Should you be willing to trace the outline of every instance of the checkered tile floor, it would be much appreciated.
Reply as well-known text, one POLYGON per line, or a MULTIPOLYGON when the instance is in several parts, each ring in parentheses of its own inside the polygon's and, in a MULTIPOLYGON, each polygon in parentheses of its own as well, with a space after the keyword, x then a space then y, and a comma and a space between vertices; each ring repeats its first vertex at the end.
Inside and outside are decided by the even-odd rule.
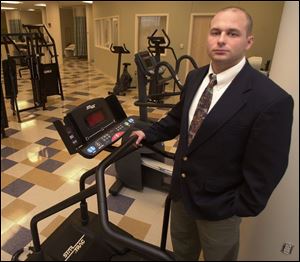
MULTIPOLYGON (((60 69, 65 100, 61 100, 60 96, 51 96, 47 98, 46 110, 38 109, 27 111, 21 113, 22 123, 18 123, 16 116, 12 115, 8 99, 6 105, 9 121, 9 126, 6 130, 7 138, 1 138, 1 261, 10 260, 13 253, 17 250, 30 244, 31 236, 29 228, 30 220, 34 215, 52 205, 78 192, 78 185, 79 177, 85 172, 98 164, 109 153, 103 152, 93 159, 85 159, 78 155, 69 155, 52 122, 57 119, 62 119, 67 112, 85 101, 97 97, 105 97, 112 90, 115 80, 107 77, 86 61, 72 58, 64 62, 60 69)), ((124 187, 118 196, 114 197, 108 194, 109 220, 129 232, 137 238, 159 246, 164 202, 166 193, 148 188, 138 192, 124 187)), ((75 205, 40 222, 39 229, 41 241, 45 240, 78 205, 75 205)), ((20 108, 28 107, 32 102, 31 82, 28 73, 22 70, 23 78, 18 80, 19 88, 18 100, 20 108)), ((138 108, 132 104, 137 97, 137 89, 130 89, 126 96, 118 97, 124 109, 128 115, 138 115, 138 108)), ((149 112, 149 116, 154 119, 158 119, 165 114, 166 110, 152 108, 149 112)), ((114 173, 112 169, 105 177, 107 189, 112 185, 115 180, 114 173)), ((97 213, 96 197, 90 197, 88 201, 90 211, 97 213)), ((167 151, 175 152, 176 141, 172 140, 165 143, 167 151)), ((172 249, 169 236, 166 248, 172 249)), ((93 179, 88 179, 88 186, 94 183, 93 179)))

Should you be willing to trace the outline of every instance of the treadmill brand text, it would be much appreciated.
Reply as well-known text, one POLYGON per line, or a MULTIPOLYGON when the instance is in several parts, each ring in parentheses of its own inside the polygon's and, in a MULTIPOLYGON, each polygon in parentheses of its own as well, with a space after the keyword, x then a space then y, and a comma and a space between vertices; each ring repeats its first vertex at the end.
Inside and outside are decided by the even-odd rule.
POLYGON ((75 253, 75 254, 78 253, 78 252, 82 247, 85 243, 84 236, 86 235, 82 235, 80 239, 76 242, 74 246, 72 245, 69 246, 68 249, 64 252, 63 257, 65 258, 64 262, 65 261, 69 260, 70 257, 75 253))

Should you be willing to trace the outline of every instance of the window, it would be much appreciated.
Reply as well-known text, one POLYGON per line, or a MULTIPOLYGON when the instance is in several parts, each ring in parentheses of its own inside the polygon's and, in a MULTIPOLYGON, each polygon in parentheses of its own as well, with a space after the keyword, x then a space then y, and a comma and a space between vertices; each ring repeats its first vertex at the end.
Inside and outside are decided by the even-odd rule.
POLYGON ((169 14, 162 14, 146 15, 142 14, 144 15, 136 15, 136 22, 137 26, 136 35, 137 36, 136 41, 136 52, 147 50, 148 44, 148 39, 147 37, 152 35, 155 30, 157 29, 156 36, 164 36, 161 30, 164 29, 167 33, 168 15, 169 14))
POLYGON ((119 18, 115 16, 114 17, 110 17, 100 18, 95 20, 95 43, 96 47, 107 48, 109 48, 111 44, 118 45, 119 43, 119 29, 118 31, 119 22, 118 24, 119 18))

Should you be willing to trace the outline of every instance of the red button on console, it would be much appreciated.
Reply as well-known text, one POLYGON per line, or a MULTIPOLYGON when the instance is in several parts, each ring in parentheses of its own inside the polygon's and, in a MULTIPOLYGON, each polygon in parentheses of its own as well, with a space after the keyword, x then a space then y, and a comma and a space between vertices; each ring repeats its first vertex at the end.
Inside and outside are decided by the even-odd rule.
POLYGON ((124 133, 124 131, 121 131, 113 135, 112 139, 110 140, 113 142, 120 138, 124 133))

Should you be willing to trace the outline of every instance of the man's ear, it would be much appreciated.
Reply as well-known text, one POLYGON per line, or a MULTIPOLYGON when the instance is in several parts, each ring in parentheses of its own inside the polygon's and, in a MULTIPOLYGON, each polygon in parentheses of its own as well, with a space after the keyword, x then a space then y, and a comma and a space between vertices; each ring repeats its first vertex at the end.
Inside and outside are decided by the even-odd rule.
POLYGON ((252 46, 254 42, 254 36, 253 35, 249 35, 247 38, 247 45, 246 50, 249 50, 252 46))

